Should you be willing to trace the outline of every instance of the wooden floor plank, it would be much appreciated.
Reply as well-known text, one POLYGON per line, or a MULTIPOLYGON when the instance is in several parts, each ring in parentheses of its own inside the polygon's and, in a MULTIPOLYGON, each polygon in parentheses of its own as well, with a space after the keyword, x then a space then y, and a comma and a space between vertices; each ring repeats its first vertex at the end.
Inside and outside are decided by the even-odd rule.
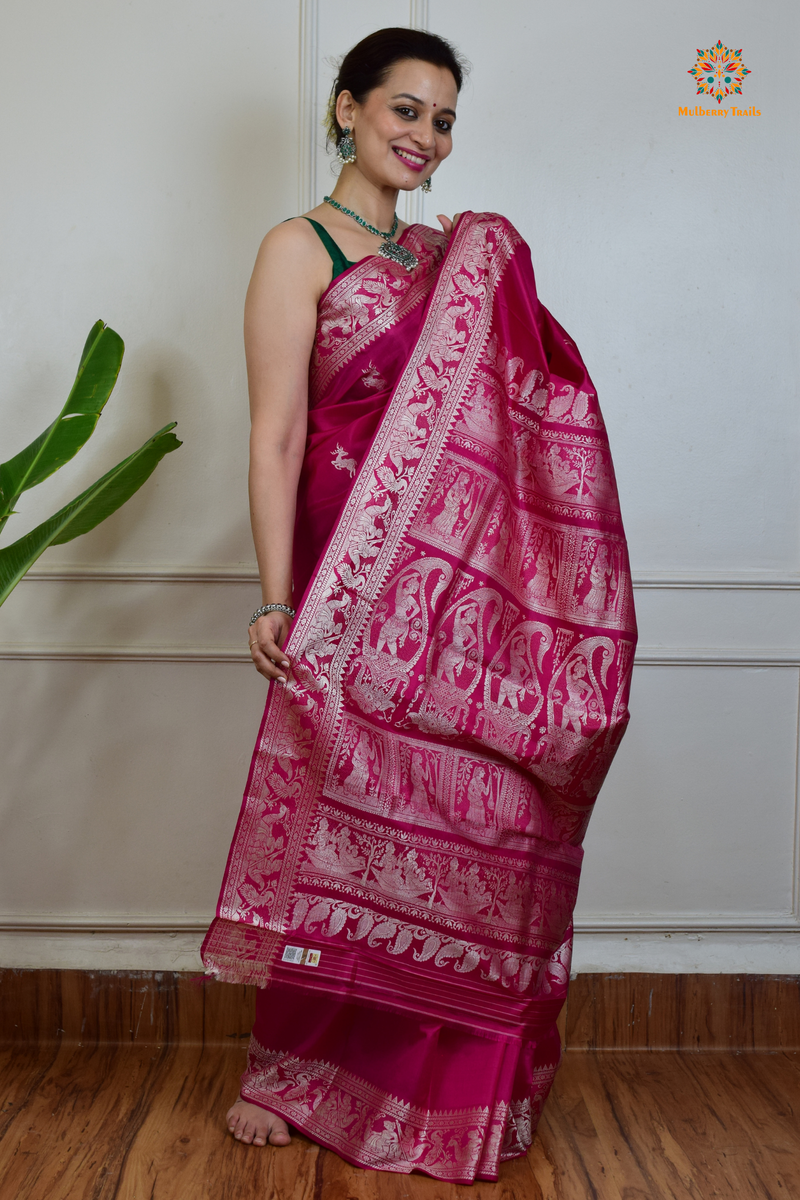
POLYGON ((263 1197, 314 1200, 316 1164, 319 1148, 299 1136, 277 1154, 273 1149, 260 1149, 239 1144, 224 1130, 224 1114, 237 1095, 245 1054, 218 1047, 204 1051, 199 1047, 181 1047, 162 1077, 160 1089, 125 1163, 115 1200, 173 1200, 177 1197, 263 1197))
POLYGON ((800 1194, 800 1055, 621 1052, 567 1052, 538 1134, 528 1157, 503 1165, 498 1184, 452 1185, 424 1177, 358 1170, 299 1135, 288 1148, 246 1148, 226 1134, 223 1115, 236 1093, 245 1055, 241 1047, 187 1045, 159 1047, 129 1044, 7 1049, 1 1052, 0 1195, 18 1200, 294 1200, 544 1200, 785 1200, 800 1194))
MULTIPOLYGON (((787 976, 636 973, 580 974, 572 980, 566 1005, 558 1020, 563 1042, 571 1049, 760 1051, 800 1050, 800 976, 787 976)), ((0 968, 0 1043, 19 1041, 24 1045, 53 1041, 145 1043, 159 1045, 170 1042, 233 1045, 247 1040, 253 1021, 256 987, 229 984, 190 972, 41 970, 0 968)))

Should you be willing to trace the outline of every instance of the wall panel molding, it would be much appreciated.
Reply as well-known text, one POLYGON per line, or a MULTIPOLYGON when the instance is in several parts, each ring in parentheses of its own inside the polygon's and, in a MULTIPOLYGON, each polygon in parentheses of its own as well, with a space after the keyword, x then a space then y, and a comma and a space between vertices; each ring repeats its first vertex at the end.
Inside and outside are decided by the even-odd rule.
MULTIPOLYGON (((576 917, 574 924, 576 934, 702 933, 723 932, 730 934, 741 933, 771 933, 800 932, 800 916, 783 913, 763 914, 742 913, 717 916, 699 913, 691 914, 670 913, 639 917, 625 913, 590 916, 585 918, 576 917)), ((120 936, 153 933, 181 934, 205 932, 214 913, 187 915, 156 914, 152 915, 62 914, 29 915, 0 914, 0 933, 48 934, 52 933, 81 935, 94 932, 120 936)))
POLYGON ((189 566, 174 568, 133 564, 64 567, 60 566, 37 566, 24 577, 21 583, 114 583, 127 582, 140 584, 223 583, 258 583, 259 577, 255 566, 189 566))
MULTIPOLYGON (((191 565, 179 567, 153 566, 146 564, 79 564, 72 566, 43 563, 33 568, 21 582, 64 582, 223 583, 259 582, 256 565, 191 565)), ((635 590, 764 591, 800 591, 800 575, 713 574, 665 573, 634 574, 633 581, 635 590)))
MULTIPOLYGON (((425 196, 419 187, 405 194, 403 200, 403 219, 410 224, 425 223, 425 196)), ((420 30, 427 30, 429 25, 429 0, 409 0, 409 11, 408 24, 410 28, 420 30)))
POLYGON ((429 0, 409 0, 409 26, 414 29, 423 30, 427 30, 429 26, 429 0))
MULTIPOLYGON (((800 975, 800 931, 780 927, 746 930, 723 929, 667 930, 576 930, 572 975, 588 972, 671 972, 800 975)), ((87 924, 55 925, 52 918, 38 926, 13 919, 8 926, 0 925, 0 957, 5 967, 14 969, 47 968, 117 971, 175 970, 204 971, 198 951, 207 925, 206 919, 170 918, 164 927, 153 917, 138 925, 118 921, 113 925, 94 921, 87 924)))
MULTIPOLYGON (((197 645, 89 645, 26 643, 0 643, 0 660, 80 661, 143 662, 250 662, 250 654, 246 647, 197 645)), ((800 668, 800 648, 699 648, 643 647, 636 652, 635 661, 636 666, 704 667, 744 668, 749 667, 800 668)))
POLYGON ((0 644, 0 661, 24 660, 39 661, 129 662, 192 663, 250 663, 251 655, 246 647, 186 645, 140 646, 96 646, 25 644, 0 644))
POLYGON ((318 93, 319 59, 318 37, 319 19, 319 0, 300 0, 299 15, 299 86, 298 137, 298 212, 304 213, 317 205, 317 166, 316 145, 318 134, 318 93))

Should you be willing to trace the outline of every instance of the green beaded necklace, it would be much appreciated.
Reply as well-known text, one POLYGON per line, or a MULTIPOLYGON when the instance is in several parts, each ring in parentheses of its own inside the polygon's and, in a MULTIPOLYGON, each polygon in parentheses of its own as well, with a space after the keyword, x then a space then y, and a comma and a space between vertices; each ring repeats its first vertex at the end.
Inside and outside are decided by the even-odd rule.
POLYGON ((395 212, 391 231, 383 232, 370 224, 358 214, 326 195, 324 201, 343 213, 349 216, 370 233, 382 239, 378 253, 382 256, 397 262, 409 271, 413 270, 418 264, 418 259, 411 251, 393 241, 400 220, 395 212))

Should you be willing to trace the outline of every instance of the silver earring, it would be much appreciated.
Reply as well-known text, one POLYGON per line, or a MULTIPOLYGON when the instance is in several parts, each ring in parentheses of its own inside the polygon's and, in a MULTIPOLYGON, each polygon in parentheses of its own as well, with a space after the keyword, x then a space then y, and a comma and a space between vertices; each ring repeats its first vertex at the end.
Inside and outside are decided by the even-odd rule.
POLYGON ((356 162, 356 147, 353 138, 350 136, 351 132, 349 127, 345 127, 342 132, 342 135, 337 148, 337 155, 342 165, 350 164, 356 162))
POLYGON ((432 190, 432 185, 431 178, 429 177, 422 182, 421 187, 422 192, 426 194, 430 194, 432 190))

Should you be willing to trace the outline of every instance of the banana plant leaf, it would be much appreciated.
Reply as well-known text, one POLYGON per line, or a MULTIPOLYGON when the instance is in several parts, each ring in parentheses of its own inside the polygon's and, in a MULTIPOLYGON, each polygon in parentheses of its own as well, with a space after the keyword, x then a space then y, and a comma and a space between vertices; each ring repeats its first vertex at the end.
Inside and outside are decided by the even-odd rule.
POLYGON ((176 423, 172 422, 164 427, 134 452, 51 517, 17 541, 0 550, 0 606, 36 560, 49 546, 62 544, 92 529, 123 505, 145 482, 162 458, 182 444, 172 432, 176 423))
POLYGON ((102 411, 113 389, 121 367, 124 345, 119 335, 99 320, 91 330, 84 347, 75 381, 66 403, 55 421, 29 445, 14 457, 0 465, 0 531, 5 524, 22 492, 34 486, 51 475, 78 452, 92 434, 102 411))

